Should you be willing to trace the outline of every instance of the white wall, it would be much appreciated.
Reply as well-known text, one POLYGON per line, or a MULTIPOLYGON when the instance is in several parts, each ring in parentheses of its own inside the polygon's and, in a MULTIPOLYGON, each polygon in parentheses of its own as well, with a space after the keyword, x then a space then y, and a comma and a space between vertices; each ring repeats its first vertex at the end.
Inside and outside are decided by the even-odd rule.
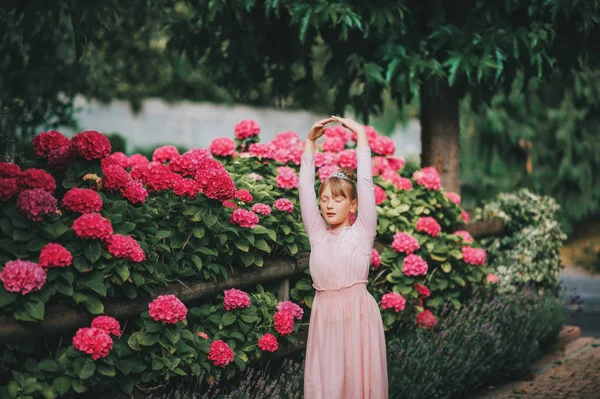
MULTIPOLYGON (((314 122, 329 115, 320 115, 305 111, 295 111, 253 107, 242 105, 231 106, 185 101, 170 104, 160 99, 149 99, 145 101, 141 113, 134 115, 127 101, 114 101, 105 106, 95 101, 89 102, 82 98, 77 98, 75 104, 80 110, 77 115, 83 130, 95 130, 105 133, 117 132, 128 138, 129 151, 134 147, 153 147, 164 144, 178 144, 189 148, 200 147, 207 147, 213 138, 221 136, 234 138, 233 129, 236 123, 243 119, 253 119, 258 122, 261 128, 261 142, 269 141, 279 132, 291 129, 303 137, 314 122)), ((406 130, 399 128, 393 138, 396 143, 397 155, 407 157, 417 157, 420 153, 420 127, 417 120, 410 122, 406 130)), ((77 133, 63 128, 62 133, 69 135, 77 133)))

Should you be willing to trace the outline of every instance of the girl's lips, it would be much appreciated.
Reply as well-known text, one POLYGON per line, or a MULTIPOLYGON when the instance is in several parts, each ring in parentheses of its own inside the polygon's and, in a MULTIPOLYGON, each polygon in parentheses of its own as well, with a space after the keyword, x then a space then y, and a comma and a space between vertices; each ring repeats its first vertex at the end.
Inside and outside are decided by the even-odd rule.
POLYGON ((335 216, 335 213, 326 213, 327 216, 335 216))

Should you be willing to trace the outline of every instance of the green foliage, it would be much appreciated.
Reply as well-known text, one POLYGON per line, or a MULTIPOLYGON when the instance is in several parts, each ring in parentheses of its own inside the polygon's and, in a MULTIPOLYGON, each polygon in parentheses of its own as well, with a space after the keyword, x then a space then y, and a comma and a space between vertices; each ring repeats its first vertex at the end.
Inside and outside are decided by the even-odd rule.
POLYGON ((483 207, 476 210, 475 219, 480 220, 488 220, 492 218, 500 218, 504 223, 507 229, 506 235, 481 239, 481 244, 487 251, 490 263, 499 279, 499 290, 503 292, 518 292, 523 286, 532 285, 540 292, 557 293, 560 282, 561 259, 559 251, 566 238, 557 219, 560 207, 554 199, 550 197, 537 195, 525 189, 521 189, 515 193, 503 194, 498 195, 494 200, 485 203, 483 207))

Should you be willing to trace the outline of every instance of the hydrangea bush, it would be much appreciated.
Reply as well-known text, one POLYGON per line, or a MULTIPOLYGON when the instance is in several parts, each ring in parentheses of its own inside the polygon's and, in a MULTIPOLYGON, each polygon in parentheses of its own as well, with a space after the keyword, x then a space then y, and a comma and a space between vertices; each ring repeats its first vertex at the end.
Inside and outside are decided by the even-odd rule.
MULTIPOLYGON (((303 144, 296 132, 281 132, 270 143, 259 143, 259 125, 247 119, 234 127, 235 139, 220 136, 206 149, 192 149, 184 153, 169 145, 156 148, 151 160, 139 154, 113 153, 108 139, 96 131, 85 131, 69 139, 54 131, 40 133, 33 142, 38 164, 26 169, 12 164, 0 163, 0 229, 0 312, 23 322, 43 321, 46 306, 58 303, 83 308, 93 315, 104 314, 104 298, 135 298, 140 295, 152 297, 156 287, 188 279, 215 281, 226 278, 234 268, 262 267, 267 257, 296 256, 310 248, 300 218, 297 187, 303 144)), ((213 378, 221 372, 231 375, 264 352, 276 352, 282 339, 293 342, 298 321, 311 306, 314 293, 308 276, 299 280, 290 293, 305 309, 292 302, 279 303, 261 288, 254 294, 235 289, 226 291, 220 302, 189 309, 171 294, 151 300, 148 311, 131 321, 123 333, 113 320, 101 319, 75 332, 72 347, 59 346, 59 350, 43 360, 39 352, 26 359, 19 355, 22 344, 2 347, 14 356, 0 371, 13 370, 13 380, 3 388, 12 397, 28 397, 33 390, 50 398, 68 391, 83 392, 96 384, 101 390, 117 383, 128 393, 134 385, 151 386, 177 375, 199 375, 202 368, 213 378), (37 362, 45 362, 45 374, 30 378, 37 362)), ((427 330, 437 325, 436 312, 445 302, 457 307, 476 288, 499 280, 488 273, 485 251, 474 246, 473 239, 462 228, 469 216, 461 209, 459 195, 443 191, 436 169, 427 167, 408 174, 401 158, 394 157, 394 142, 367 126, 373 159, 378 218, 378 246, 373 251, 369 288, 380 304, 386 330, 404 318, 427 330)), ((356 168, 355 137, 340 126, 328 129, 316 155, 318 185, 340 166, 356 168)))
POLYGON ((526 189, 522 189, 514 193, 503 193, 476 210, 475 216, 476 220, 488 220, 492 218, 500 218, 505 224, 507 231, 506 235, 481 239, 481 245, 485 247, 490 258, 490 263, 495 268, 494 272, 499 278, 498 288, 503 292, 514 292, 525 285, 534 285, 540 293, 546 290, 556 293, 559 288, 561 264, 560 249, 567 237, 557 219, 557 215, 560 210, 560 205, 551 197, 538 195, 526 189))

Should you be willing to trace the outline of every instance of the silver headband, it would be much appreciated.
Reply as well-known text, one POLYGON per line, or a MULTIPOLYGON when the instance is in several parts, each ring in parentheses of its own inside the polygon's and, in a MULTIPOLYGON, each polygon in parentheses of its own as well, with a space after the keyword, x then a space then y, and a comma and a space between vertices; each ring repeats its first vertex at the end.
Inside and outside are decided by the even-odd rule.
POLYGON ((347 175, 340 171, 337 171, 333 173, 327 178, 335 177, 339 178, 344 179, 354 184, 354 181, 350 179, 347 175))

